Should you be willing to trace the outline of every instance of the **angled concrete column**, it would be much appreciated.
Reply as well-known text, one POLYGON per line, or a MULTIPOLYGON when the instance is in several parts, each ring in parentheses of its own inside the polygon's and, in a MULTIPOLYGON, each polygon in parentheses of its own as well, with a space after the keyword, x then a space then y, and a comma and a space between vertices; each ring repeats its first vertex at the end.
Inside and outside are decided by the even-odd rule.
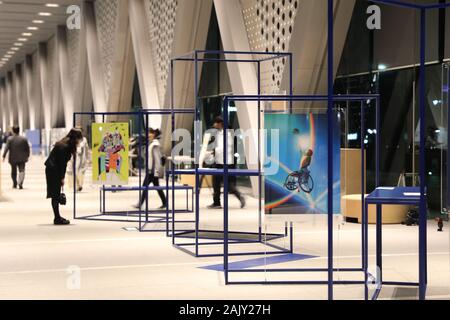
MULTIPOLYGON (((212 9, 212 0, 204 0, 200 1, 194 0, 179 1, 174 32, 174 37, 172 51, 172 57, 176 57, 196 50, 205 50, 212 9)), ((194 93, 194 62, 175 62, 174 85, 174 102, 176 108, 193 108, 195 104, 194 93)), ((176 117, 176 127, 186 129, 192 131, 193 119, 193 115, 180 115, 176 117)), ((170 106, 170 86, 168 84, 164 100, 164 106, 170 106)), ((163 123, 162 128, 163 136, 170 137, 170 133, 171 127, 163 123)), ((165 152, 170 152, 170 139, 165 139, 164 144, 165 152)), ((199 67, 199 74, 201 74, 201 64, 199 67)))
POLYGON ((25 131, 30 129, 29 108, 29 106, 26 91, 25 67, 25 63, 23 61, 20 65, 21 72, 20 75, 20 92, 19 90, 21 101, 23 106, 22 117, 23 117, 22 124, 22 131, 25 132, 25 131))
POLYGON ((135 58, 133 50, 133 44, 131 32, 129 9, 129 0, 121 0, 118 4, 118 10, 117 23, 114 48, 115 48, 112 64, 110 89, 108 99, 108 106, 110 111, 129 111, 131 106, 132 98, 133 86, 135 71, 135 58))
MULTIPOLYGON (((91 81, 89 71, 87 67, 87 57, 85 52, 84 54, 82 54, 86 56, 86 64, 79 70, 81 71, 80 76, 80 80, 77 87, 77 97, 81 97, 76 102, 75 110, 83 112, 91 112, 93 109, 93 101, 91 81)), ((86 119, 79 120, 75 125, 80 125, 84 128, 90 124, 90 119, 84 118, 86 119)), ((80 66, 83 66, 82 62, 80 66)))
POLYGON ((104 72, 102 65, 101 57, 97 32, 95 18, 94 5, 91 1, 86 1, 84 7, 84 17, 86 37, 86 43, 88 66, 90 78, 91 88, 95 112, 104 112, 108 111, 105 83, 103 76, 104 72))
MULTIPOLYGON (((85 19, 82 19, 81 30, 66 30, 65 29, 69 61, 69 67, 73 89, 72 88, 74 98, 73 105, 73 111, 80 112, 91 112, 93 104, 91 83, 88 65, 87 50, 87 36, 85 19)), ((82 119, 78 119, 76 124, 86 129, 91 120, 86 117, 82 119)), ((66 112, 66 126, 70 127, 73 126, 73 115, 66 112)), ((85 3, 82 3, 82 10, 84 10, 85 3)))
MULTIPOLYGON (((129 14, 130 28, 135 59, 140 89, 141 98, 144 108, 160 109, 162 104, 159 100, 158 91, 158 87, 156 79, 156 73, 154 67, 151 46, 148 36, 147 18, 145 11, 144 0, 131 0, 128 2, 129 8, 129 14)), ((161 116, 153 117, 150 121, 155 127, 161 125, 161 116)))
POLYGON ((4 120, 5 110, 4 104, 3 101, 3 89, 2 80, 0 77, 0 128, 3 130, 5 126, 4 120))
POLYGON ((40 85, 42 101, 42 109, 44 117, 44 127, 46 130, 50 130, 52 125, 51 120, 51 94, 49 89, 48 80, 49 76, 47 70, 47 49, 45 43, 40 43, 38 46, 38 67, 39 71, 40 85))
POLYGON ((42 91, 40 86, 41 84, 40 78, 39 61, 39 55, 37 51, 31 55, 32 61, 32 65, 33 67, 31 76, 32 76, 31 80, 32 96, 33 102, 35 105, 35 112, 36 125, 37 129, 42 129, 45 127, 44 122, 44 114, 42 104, 42 91))
POLYGON ((14 94, 14 82, 13 75, 12 71, 7 73, 6 84, 7 102, 9 113, 9 120, 10 126, 15 125, 17 122, 17 108, 15 103, 14 94))
MULTIPOLYGON (((207 39, 212 7, 212 0, 196 1, 198 0, 186 0, 180 2, 177 14, 172 52, 172 56, 175 57, 197 50, 204 50, 205 48, 207 39)), ((187 107, 191 108, 195 105, 194 94, 194 62, 178 62, 175 64, 174 87, 175 103, 177 108, 187 107)), ((170 90, 167 90, 165 101, 170 101, 170 90)), ((201 65, 198 70, 201 71, 201 65)))
POLYGON ((61 88, 61 93, 63 105, 63 110, 65 122, 65 127, 69 129, 72 125, 72 117, 74 110, 74 99, 75 87, 70 75, 70 67, 68 55, 67 43, 66 26, 58 26, 56 34, 57 58, 61 88))
POLYGON ((5 108, 3 102, 3 89, 1 85, 0 86, 0 127, 2 130, 3 131, 5 127, 6 123, 5 122, 5 108))
POLYGON ((26 102, 25 88, 23 78, 23 69, 21 64, 16 64, 15 69, 15 86, 14 91, 16 102, 18 118, 17 125, 20 127, 21 133, 25 132, 28 128, 27 118, 28 119, 26 102))
POLYGON ((79 76, 78 80, 76 84, 76 92, 75 96, 81 99, 75 99, 75 103, 74 107, 76 111, 92 111, 93 98, 92 95, 92 89, 90 81, 90 76, 89 72, 87 55, 86 44, 86 33, 82 31, 80 42, 80 51, 79 72, 79 76))
MULTIPOLYGON (((294 92, 297 94, 326 94, 327 90, 327 1, 323 0, 301 0, 298 13, 296 17, 290 49, 294 56, 293 71, 294 79, 293 77, 294 92)), ((355 3, 355 0, 335 0, 335 19, 334 60, 335 72, 337 71, 346 39, 355 3)), ((283 87, 288 88, 288 71, 286 68, 283 80, 283 87)))
MULTIPOLYGON (((225 51, 250 51, 250 47, 243 17, 241 2, 238 0, 214 0, 223 46, 225 51)), ((258 126, 257 122, 258 116, 258 112, 257 103, 251 102, 243 102, 238 104, 237 113, 241 130, 251 130, 245 152, 249 169, 258 169, 258 161, 257 157, 258 153, 258 126)), ((229 62, 227 66, 231 84, 232 90, 234 94, 242 94, 253 95, 258 93, 257 71, 254 64, 248 63, 239 63, 229 62)), ((258 179, 252 178, 252 187, 255 195, 258 191, 258 179)), ((252 55, 246 56, 242 55, 238 58, 245 59, 253 59, 252 55)))
POLYGON ((24 79, 23 83, 24 87, 24 92, 28 106, 29 130, 35 130, 39 122, 37 110, 38 103, 37 98, 34 94, 33 90, 36 85, 33 81, 33 58, 30 54, 25 57, 24 68, 24 79))
MULTIPOLYGON (((45 43, 39 43, 38 48, 38 55, 37 62, 38 60, 39 83, 41 94, 41 109, 43 116, 44 126, 44 130, 46 138, 45 141, 50 141, 50 131, 52 128, 52 104, 51 93, 49 87, 48 79, 49 77, 47 65, 47 47, 45 43)), ((48 146, 43 146, 49 151, 50 146, 46 145, 48 146)))
POLYGON ((49 77, 51 102, 51 124, 52 128, 57 128, 64 127, 64 109, 62 95, 60 74, 59 61, 59 49, 57 36, 55 35, 46 43, 47 47, 47 73, 49 77))
POLYGON ((9 111, 7 106, 6 93, 6 88, 5 79, 3 78, 4 79, 0 79, 0 104, 1 122, 3 131, 4 133, 7 129, 9 125, 8 121, 9 115, 9 111))
POLYGON ((6 85, 5 78, 1 79, 0 80, 0 104, 1 122, 2 128, 4 132, 8 129, 9 125, 9 111, 8 109, 7 102, 6 85))

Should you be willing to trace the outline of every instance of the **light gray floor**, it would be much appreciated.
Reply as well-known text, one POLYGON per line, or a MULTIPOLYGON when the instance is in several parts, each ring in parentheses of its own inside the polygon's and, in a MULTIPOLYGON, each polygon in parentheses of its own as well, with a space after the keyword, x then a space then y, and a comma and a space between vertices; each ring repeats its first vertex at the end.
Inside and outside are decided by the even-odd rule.
MULTIPOLYGON (((126 231, 122 227, 135 227, 137 223, 117 222, 98 222, 77 220, 69 227, 56 227, 52 225, 52 215, 49 201, 45 199, 45 183, 43 159, 36 156, 28 166, 25 191, 11 190, 8 164, 2 164, 1 180, 3 193, 0 208, 0 299, 327 299, 327 290, 326 286, 284 285, 280 286, 260 285, 238 286, 225 286, 222 272, 203 270, 198 267, 221 263, 221 258, 209 258, 197 259, 172 247, 171 240, 159 233, 142 233, 126 231), (81 270, 79 279, 72 274, 69 270, 81 270)), ((315 259, 286 263, 268 267, 326 267, 326 221, 323 216, 278 216, 265 219, 264 225, 268 232, 278 232, 283 231, 285 221, 293 221, 295 230, 295 253, 315 255, 315 259)), ((385 226, 385 278, 392 280, 417 281, 417 227, 385 226)), ((429 299, 450 299, 450 239, 447 224, 444 233, 437 233, 434 222, 429 222, 429 299)), ((335 267, 360 266, 360 226, 351 224, 342 224, 337 216, 335 232, 335 267)), ((247 210, 240 210, 236 200, 231 197, 231 229, 242 231, 255 231, 257 223, 257 200, 249 198, 247 210)), ((79 214, 98 213, 98 194, 97 187, 90 185, 88 176, 85 190, 79 195, 79 214)), ((238 280, 286 280, 325 279, 325 274, 261 274, 256 275, 240 275, 238 280)), ((116 193, 108 198, 108 208, 130 210, 136 201, 136 193, 116 193)), ((385 287, 381 299, 406 299, 417 297, 417 290, 413 288, 391 288, 385 287)), ((203 209, 201 227, 207 229, 220 229, 222 225, 222 213, 203 209)), ((336 299, 362 299, 363 286, 335 286, 336 299)), ((351 274, 335 273, 336 279, 362 279, 361 274, 351 274)), ((205 190, 201 196, 202 209, 211 203, 211 194, 205 190)), ((233 246, 233 250, 264 250, 265 246, 233 246)), ((66 217, 72 216, 72 196, 69 192, 69 205, 62 210, 66 217)), ((177 207, 184 207, 185 196, 181 193, 176 196, 177 207)), ((157 195, 151 194, 152 208, 160 205, 157 195)), ((213 246, 203 252, 221 252, 222 246, 213 246)), ((276 242, 279 246, 287 246, 287 241, 283 239, 276 242)), ((242 257, 231 259, 237 261, 251 259, 256 257, 242 257)), ((370 234, 373 240, 373 227, 370 234)))

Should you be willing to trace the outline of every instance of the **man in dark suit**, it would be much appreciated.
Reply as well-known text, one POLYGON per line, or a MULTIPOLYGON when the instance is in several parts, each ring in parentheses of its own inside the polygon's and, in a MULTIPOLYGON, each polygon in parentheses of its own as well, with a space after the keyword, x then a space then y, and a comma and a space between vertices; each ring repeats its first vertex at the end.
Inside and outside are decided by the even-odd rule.
POLYGON ((13 130, 13 135, 7 140, 5 149, 3 155, 3 160, 4 162, 9 152, 9 162, 12 168, 11 175, 13 182, 13 188, 15 189, 18 187, 23 190, 23 184, 25 176, 25 166, 30 156, 30 148, 28 140, 26 138, 19 135, 21 129, 17 126, 14 126, 12 132, 13 130), (17 172, 19 169, 19 176, 17 180, 17 172))

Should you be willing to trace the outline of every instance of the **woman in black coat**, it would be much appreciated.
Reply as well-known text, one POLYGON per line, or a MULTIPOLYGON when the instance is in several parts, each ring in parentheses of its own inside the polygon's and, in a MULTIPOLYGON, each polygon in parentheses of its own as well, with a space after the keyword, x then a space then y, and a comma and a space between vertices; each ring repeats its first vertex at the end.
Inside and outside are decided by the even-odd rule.
POLYGON ((72 157, 76 157, 77 146, 82 141, 83 137, 81 130, 77 129, 72 129, 66 137, 60 141, 56 143, 45 163, 46 167, 47 195, 47 199, 51 199, 52 206, 54 214, 54 225, 67 225, 71 222, 60 216, 59 208, 60 200, 61 190, 64 185, 65 176, 68 163, 72 157))

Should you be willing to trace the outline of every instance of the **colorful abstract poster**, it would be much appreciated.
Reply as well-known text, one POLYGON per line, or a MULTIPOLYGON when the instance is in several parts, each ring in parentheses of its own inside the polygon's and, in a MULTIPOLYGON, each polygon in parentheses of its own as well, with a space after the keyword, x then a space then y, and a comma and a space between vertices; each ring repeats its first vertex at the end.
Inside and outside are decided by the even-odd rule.
MULTIPOLYGON (((328 194, 328 146, 327 131, 328 123, 326 114, 290 115, 282 114, 266 114, 265 119, 265 127, 267 131, 265 169, 265 205, 266 213, 273 214, 323 214, 328 212, 327 202, 328 194)), ((337 117, 334 128, 334 147, 333 205, 334 213, 340 213, 340 133, 337 117)))
POLYGON ((93 183, 104 185, 124 185, 128 184, 129 174, 129 123, 94 123, 92 127, 92 163, 93 183))

